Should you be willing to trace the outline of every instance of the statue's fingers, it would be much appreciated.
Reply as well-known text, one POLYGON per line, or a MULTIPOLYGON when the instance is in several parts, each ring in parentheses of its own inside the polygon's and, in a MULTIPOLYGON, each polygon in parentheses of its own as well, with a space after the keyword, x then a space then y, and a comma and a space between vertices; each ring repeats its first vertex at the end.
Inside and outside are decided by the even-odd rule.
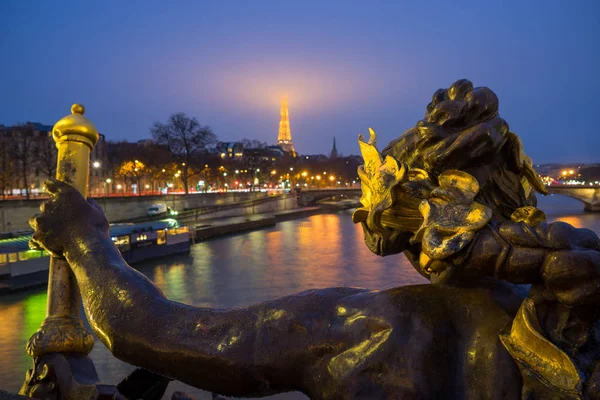
POLYGON ((55 202, 51 200, 52 201, 43 202, 40 206, 40 210, 42 214, 46 214, 54 212, 52 211, 56 208, 56 204, 55 202))
POLYGON ((42 217, 40 214, 37 214, 35 215, 29 219, 29 224, 31 228, 35 231, 38 229, 39 223, 42 217))
POLYGON ((43 246, 35 239, 33 237, 28 241, 28 245, 30 249, 39 251, 44 250, 43 246))
POLYGON ((34 239, 39 243, 43 243, 42 238, 48 234, 50 230, 48 226, 48 220, 42 215, 38 214, 29 219, 29 224, 34 231, 32 238, 34 239))
POLYGON ((45 188, 47 192, 54 196, 59 195, 70 189, 74 189, 72 186, 67 183, 60 181, 56 179, 52 179, 50 180, 46 180, 44 184, 45 188))

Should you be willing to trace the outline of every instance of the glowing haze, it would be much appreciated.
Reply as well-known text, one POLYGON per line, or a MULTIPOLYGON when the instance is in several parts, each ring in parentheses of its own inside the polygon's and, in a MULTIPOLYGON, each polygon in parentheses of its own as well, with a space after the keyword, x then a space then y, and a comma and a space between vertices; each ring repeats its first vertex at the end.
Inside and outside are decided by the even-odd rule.
POLYGON ((500 96, 500 113, 523 139, 528 153, 537 161, 598 161, 600 144, 595 110, 600 86, 598 40, 600 36, 600 4, 597 0, 559 1, 459 2, 390 2, 315 1, 287 2, 266 0, 253 2, 143 1, 111 1, 99 2, 64 1, 54 2, 0 2, 0 124, 36 121, 51 124, 66 114, 72 102, 85 103, 88 116, 109 139, 139 140, 149 136, 149 128, 155 120, 165 120, 171 113, 183 111, 212 127, 220 140, 231 141, 246 137, 274 143, 277 138, 281 96, 288 95, 292 137, 299 154, 329 153, 335 135, 340 153, 358 153, 356 135, 372 126, 379 134, 381 147, 420 120, 434 91, 464 77, 492 89, 500 96))

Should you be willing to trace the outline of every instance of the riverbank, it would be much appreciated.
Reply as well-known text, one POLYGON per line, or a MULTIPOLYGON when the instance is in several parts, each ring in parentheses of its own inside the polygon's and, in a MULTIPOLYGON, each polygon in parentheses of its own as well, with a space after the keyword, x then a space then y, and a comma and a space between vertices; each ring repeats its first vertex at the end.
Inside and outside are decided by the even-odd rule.
POLYGON ((190 231, 192 236, 191 240, 195 243, 233 234, 237 234, 270 227, 275 226, 277 223, 306 217, 318 214, 335 212, 347 209, 355 208, 357 204, 347 203, 339 204, 333 203, 329 203, 316 207, 304 207, 290 210, 286 210, 273 213, 259 214, 240 217, 223 218, 212 220, 204 220, 202 225, 198 225, 194 227, 190 227, 190 231))

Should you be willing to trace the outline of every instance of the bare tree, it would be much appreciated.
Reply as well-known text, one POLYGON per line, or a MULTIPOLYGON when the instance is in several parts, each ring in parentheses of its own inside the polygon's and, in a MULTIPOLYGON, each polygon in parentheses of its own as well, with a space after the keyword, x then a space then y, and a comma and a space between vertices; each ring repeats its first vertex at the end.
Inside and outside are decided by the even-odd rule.
POLYGON ((37 168, 47 179, 52 179, 56 176, 57 156, 57 149, 54 141, 49 135, 47 138, 43 137, 39 137, 36 144, 36 156, 35 163, 37 168))
POLYGON ((22 179, 26 192, 27 199, 30 198, 29 178, 33 165, 33 159, 35 152, 35 145, 37 132, 31 127, 27 125, 21 125, 12 128, 12 134, 10 146, 10 152, 16 163, 21 180, 22 179))
POLYGON ((10 151, 10 145, 12 135, 8 129, 1 129, 0 132, 0 196, 3 200, 12 188, 13 178, 16 172, 15 169, 14 160, 10 151))
POLYGON ((156 143, 160 145, 166 146, 171 155, 176 162, 181 171, 180 177, 184 186, 185 193, 189 194, 189 181, 190 177, 201 171, 199 167, 201 155, 208 147, 216 142, 216 136, 208 126, 203 126, 198 122, 196 118, 190 118, 184 113, 177 113, 170 116, 166 125, 156 121, 150 130, 156 143))

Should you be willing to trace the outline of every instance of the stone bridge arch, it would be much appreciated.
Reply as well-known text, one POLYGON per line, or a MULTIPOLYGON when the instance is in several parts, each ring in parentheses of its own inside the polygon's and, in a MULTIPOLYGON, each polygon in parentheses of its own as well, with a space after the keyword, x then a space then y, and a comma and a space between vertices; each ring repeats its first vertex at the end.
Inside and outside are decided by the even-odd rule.
POLYGON ((587 211, 596 212, 600 212, 600 187, 590 186, 568 186, 547 186, 548 193, 562 195, 576 199, 584 203, 584 209, 587 211))
POLYGON ((318 202, 318 201, 337 196, 344 197, 361 197, 361 189, 357 188, 343 188, 335 189, 311 189, 301 190, 298 196, 298 202, 299 206, 304 207, 308 206, 313 205, 318 202))

